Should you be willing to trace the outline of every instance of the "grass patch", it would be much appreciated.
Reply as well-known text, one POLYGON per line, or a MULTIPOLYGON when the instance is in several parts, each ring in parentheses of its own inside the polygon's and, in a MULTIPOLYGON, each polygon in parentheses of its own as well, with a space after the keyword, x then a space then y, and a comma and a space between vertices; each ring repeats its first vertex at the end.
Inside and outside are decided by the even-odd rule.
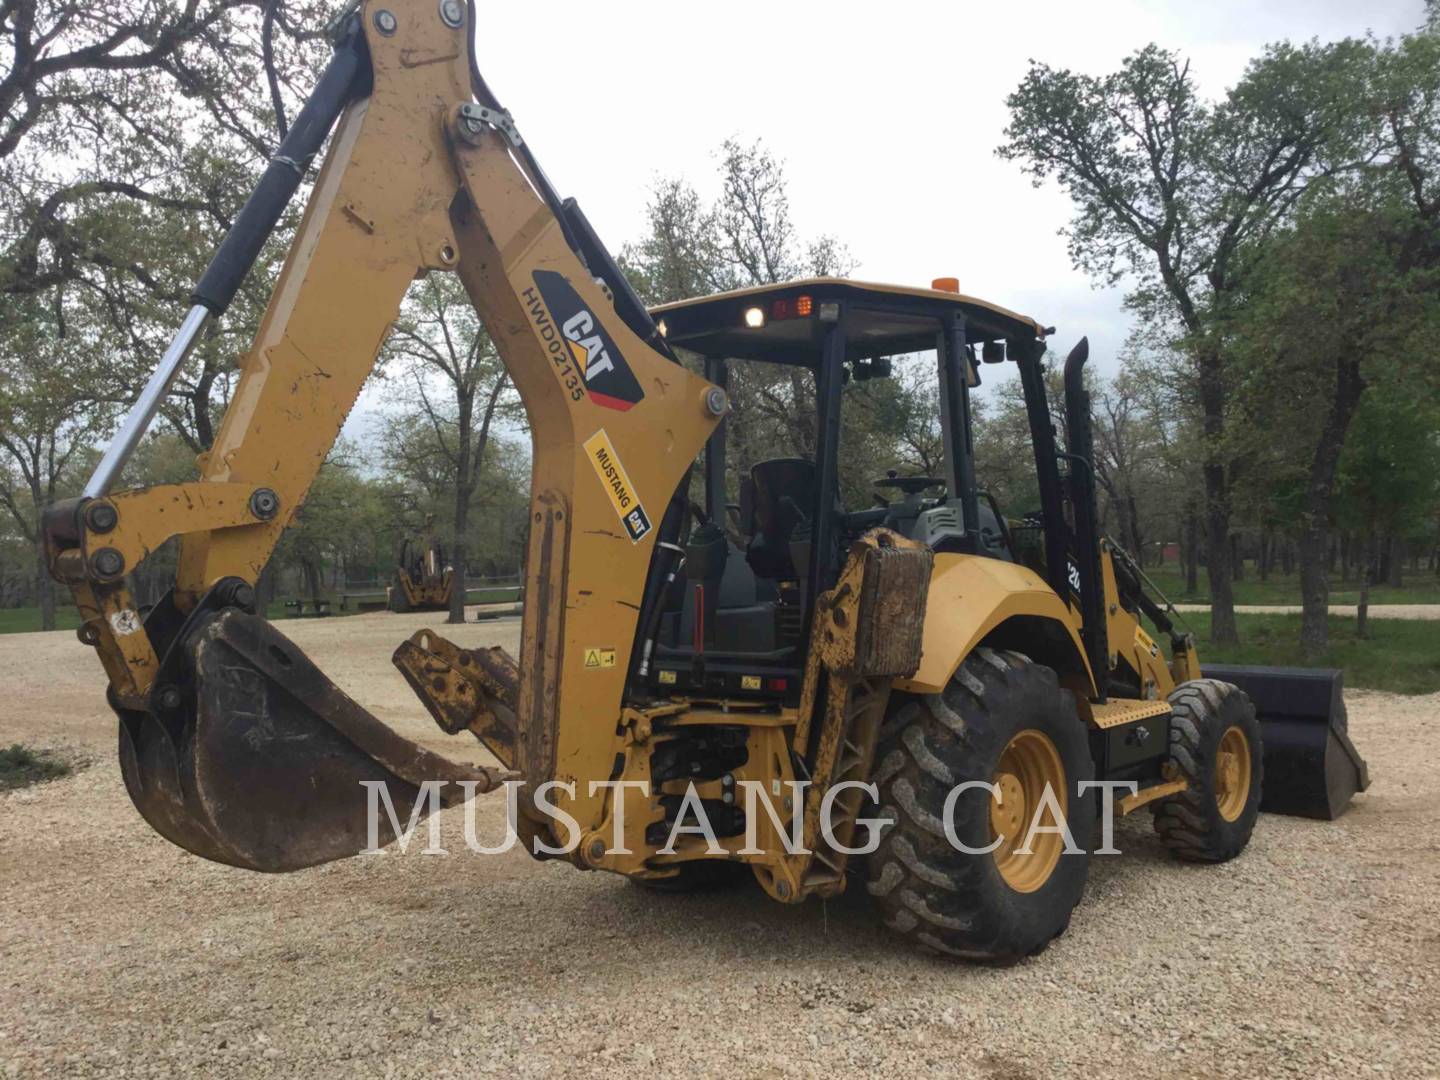
POLYGON ((520 597, 520 587, 508 588, 485 588, 471 587, 466 594, 466 603, 484 605, 517 602, 520 597))
MULTIPOLYGON (((36 607, 22 607, 18 608, 0 608, 0 633, 14 633, 37 632, 42 630, 40 609, 36 607)), ((71 606, 57 606, 56 617, 56 628, 60 630, 75 630, 79 625, 78 612, 71 606)))
POLYGON ((1406 694, 1424 694, 1440 691, 1440 624, 1423 620, 1369 619, 1367 639, 1356 639, 1356 621, 1353 617, 1331 616, 1329 620, 1329 648, 1319 660, 1308 662, 1300 651, 1300 615, 1277 615, 1237 614, 1239 645, 1223 647, 1209 644, 1210 614, 1193 612, 1184 618, 1195 631, 1201 663, 1330 667, 1343 669, 1345 687, 1374 689, 1406 694))
POLYGON ((0 791, 12 790, 66 776, 73 771, 69 764, 47 751, 35 750, 18 743, 0 750, 0 791))
MULTIPOLYGON (((1245 579, 1233 584, 1236 605, 1299 605, 1301 600, 1298 572, 1287 575, 1272 572, 1268 581, 1261 582, 1253 566, 1247 566, 1245 579)), ((1371 586, 1370 597, 1371 604, 1440 604, 1440 580, 1430 571, 1406 573, 1406 584, 1398 589, 1383 585, 1371 586)), ((1168 563, 1162 566, 1144 568, 1145 572, 1172 601, 1190 603, 1210 603, 1209 580, 1202 566, 1198 577, 1196 593, 1185 593, 1184 573, 1178 563, 1168 563)), ((1329 603, 1333 605, 1354 605, 1359 603, 1359 582, 1342 582, 1332 576, 1329 603)))

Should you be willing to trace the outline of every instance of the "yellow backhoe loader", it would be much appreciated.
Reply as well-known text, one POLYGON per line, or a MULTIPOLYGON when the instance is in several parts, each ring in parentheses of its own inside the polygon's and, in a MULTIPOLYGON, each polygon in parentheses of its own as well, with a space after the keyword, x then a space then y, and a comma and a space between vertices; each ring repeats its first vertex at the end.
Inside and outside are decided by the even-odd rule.
POLYGON ((427 514, 424 528, 418 541, 408 537, 401 542, 393 581, 385 590, 388 609, 398 613, 418 611, 448 611, 456 581, 455 569, 447 563, 445 549, 433 532, 433 522, 427 514))
POLYGON ((292 871, 366 849, 373 784, 384 784, 400 818, 519 778, 517 830, 529 851, 665 888, 698 887, 739 871, 784 904, 833 895, 862 874, 885 922, 901 936, 943 953, 1007 962, 1039 951, 1067 926, 1103 832, 1104 782, 1121 786, 1116 814, 1149 805, 1162 840, 1182 859, 1219 862, 1244 849, 1260 806, 1333 817, 1365 783, 1364 766, 1346 737, 1336 672, 1206 671, 1130 560, 1097 532, 1082 340, 1064 364, 1069 423, 1062 445, 1047 408, 1042 371, 1048 330, 1038 321, 961 294, 952 280, 918 289, 821 278, 644 309, 574 201, 561 200, 473 63, 476 10, 453 0, 368 0, 338 21, 334 56, 201 281, 177 337, 79 498, 51 507, 45 525, 52 573, 70 588, 108 676, 125 784, 140 813, 160 834, 204 858, 261 871, 292 871), (253 584, 339 433, 411 281, 427 273, 458 273, 524 401, 534 442, 521 655, 459 648, 427 630, 400 644, 394 660, 442 728, 488 747, 499 767, 462 766, 405 740, 341 692, 278 630, 255 613, 253 584), (257 338, 197 482, 127 491, 110 488, 206 322, 221 315, 327 135, 331 142, 257 338), (885 377, 894 356, 933 353, 944 438, 944 475, 877 477, 883 506, 842 506, 838 471, 842 390, 849 379, 885 377), (814 381, 815 456, 757 463, 730 507, 725 488, 726 384, 734 364, 774 365, 814 381), (1042 507, 1016 527, 976 485, 968 394, 984 363, 1015 363, 1025 388, 1042 507), (125 576, 172 535, 182 545, 174 591, 141 618, 125 576), (689 501, 689 474, 703 453, 704 503, 689 501))

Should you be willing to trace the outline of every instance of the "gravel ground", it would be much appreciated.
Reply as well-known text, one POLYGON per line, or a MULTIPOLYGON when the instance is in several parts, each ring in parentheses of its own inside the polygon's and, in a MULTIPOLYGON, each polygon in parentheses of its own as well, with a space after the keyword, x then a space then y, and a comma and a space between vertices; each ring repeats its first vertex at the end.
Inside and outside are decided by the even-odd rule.
MULTIPOLYGON (((787 910, 749 889, 696 897, 653 896, 612 876, 534 862, 519 851, 488 859, 463 853, 460 809, 445 816, 455 855, 366 857, 277 878, 217 866, 181 852, 150 832, 128 803, 113 756, 114 722, 102 702, 103 677, 93 655, 66 633, 0 636, 0 741, 55 747, 96 762, 77 776, 0 797, 0 1075, 347 1074, 398 1076, 501 1074, 826 1075, 844 1069, 908 1077, 930 1072, 1001 1078, 1072 1076, 1436 1075, 1440 1044, 1440 752, 1439 697, 1348 692, 1353 738, 1371 762, 1374 786, 1338 824, 1262 816, 1249 852, 1221 868, 1186 867, 1166 859, 1143 819, 1121 823, 1121 856, 1096 858, 1088 894, 1069 931, 1042 956, 1005 971, 950 964, 898 948, 877 930, 860 888, 834 902, 787 910)), ((379 615, 282 624, 339 683, 390 723, 438 748, 447 745, 387 661, 394 643, 434 617, 379 615)), ((516 643, 517 621, 451 627, 461 644, 516 643)), ((503 806, 491 795, 478 808, 482 836, 497 837, 503 806)))
MULTIPOLYGON (((1440 604, 1389 604, 1379 605, 1371 604, 1368 609, 1368 617, 1372 619, 1401 619, 1426 621, 1440 620, 1440 604)), ((1235 607, 1236 612, 1242 614, 1301 614, 1303 609, 1298 605, 1240 605, 1235 607)), ((1330 605, 1329 615, 1355 617, 1357 613, 1357 605, 1330 605)), ((1212 606, 1208 604, 1176 604, 1176 609, 1182 612, 1209 612, 1212 606)))

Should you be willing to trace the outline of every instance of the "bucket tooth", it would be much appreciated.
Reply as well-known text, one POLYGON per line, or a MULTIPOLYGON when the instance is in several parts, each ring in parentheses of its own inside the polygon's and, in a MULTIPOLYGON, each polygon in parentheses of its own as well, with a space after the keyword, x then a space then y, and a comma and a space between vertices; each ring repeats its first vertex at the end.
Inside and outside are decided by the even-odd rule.
POLYGON ((1231 683, 1245 692, 1255 707, 1262 731, 1264 780, 1260 807, 1263 811, 1332 820, 1344 813, 1354 795, 1369 787, 1368 767, 1348 736, 1341 670, 1332 669, 1205 665, 1202 675, 1231 683))
MULTIPOLYGON (((288 871, 354 855, 370 846, 368 781, 384 782, 399 821, 409 821, 418 801, 423 815, 429 804, 422 796, 422 783, 440 781, 438 805, 456 805, 467 796, 460 782, 473 782, 472 794, 490 790, 505 778, 498 770, 455 763, 417 745, 384 725, 336 687, 299 649, 264 619, 228 608, 195 622, 177 645, 185 677, 181 702, 175 709, 120 710, 120 761, 128 793, 146 821, 174 844, 213 861, 266 872, 288 871)), ((395 838, 388 813, 378 813, 378 843, 383 846, 395 838)))

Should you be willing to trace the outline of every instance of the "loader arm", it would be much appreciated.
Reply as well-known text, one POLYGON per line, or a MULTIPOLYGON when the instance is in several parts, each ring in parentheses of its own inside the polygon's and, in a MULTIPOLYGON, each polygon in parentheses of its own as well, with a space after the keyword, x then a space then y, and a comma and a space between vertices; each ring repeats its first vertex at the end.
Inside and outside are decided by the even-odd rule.
MULTIPOLYGON (((52 507, 46 518, 52 573, 72 589, 82 617, 81 639, 98 649, 121 722, 121 754, 131 795, 157 830, 203 855, 263 869, 292 869, 297 859, 273 826, 236 820, 231 802, 236 741, 252 748, 251 782, 284 753, 319 743, 338 762, 336 790, 377 775, 419 788, 421 752, 351 702, 255 613, 253 585, 305 498, 375 362, 411 281, 430 272, 457 272, 522 399, 532 434, 533 463, 514 765, 530 783, 610 774, 609 744, 559 720, 562 701, 584 702, 586 715, 607 724, 618 715, 661 517, 697 453, 726 409, 724 393, 676 363, 634 315, 636 304, 591 236, 566 215, 511 121, 479 79, 469 53, 475 16, 452 1, 383 0, 348 15, 332 62, 305 114, 315 148, 335 120, 329 148, 232 399, 196 482, 110 494, 109 489, 204 322, 222 312, 297 183, 285 173, 304 167, 282 148, 200 286, 182 332, 82 498, 52 507), (180 554, 174 593, 142 619, 124 579, 161 542, 179 536, 180 554), (584 667, 584 652, 598 647, 615 659, 603 667, 584 667)), ((355 853, 353 814, 312 836, 298 865, 355 853)), ((426 761, 427 778, 495 784, 500 773, 426 761)), ((577 787, 570 809, 583 817, 593 795, 577 787)))

